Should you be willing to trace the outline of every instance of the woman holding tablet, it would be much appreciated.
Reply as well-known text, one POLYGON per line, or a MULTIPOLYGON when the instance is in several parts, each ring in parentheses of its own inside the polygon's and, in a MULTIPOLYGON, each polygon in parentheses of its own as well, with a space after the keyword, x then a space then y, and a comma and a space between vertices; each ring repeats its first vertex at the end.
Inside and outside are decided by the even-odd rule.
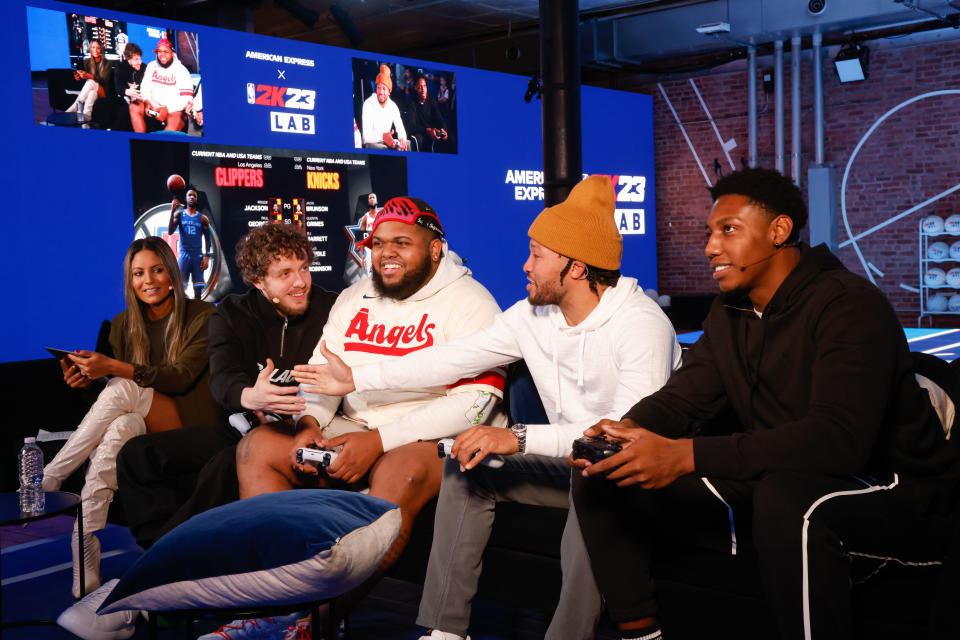
MULTIPOLYGON (((113 319, 109 339, 115 358, 97 352, 77 350, 61 361, 65 383, 74 389, 88 386, 94 378, 112 376, 87 415, 44 471, 43 488, 48 491, 58 490, 63 480, 89 458, 90 462, 81 494, 83 514, 85 585, 88 592, 99 587, 100 544, 93 532, 104 529, 109 506, 117 486, 116 457, 124 442, 143 433, 217 422, 221 418, 208 386, 208 321, 214 305, 185 297, 177 260, 167 243, 156 236, 133 241, 124 259, 124 284, 126 308, 113 319)), ((73 539, 73 595, 79 598, 79 562, 76 535, 73 539)))

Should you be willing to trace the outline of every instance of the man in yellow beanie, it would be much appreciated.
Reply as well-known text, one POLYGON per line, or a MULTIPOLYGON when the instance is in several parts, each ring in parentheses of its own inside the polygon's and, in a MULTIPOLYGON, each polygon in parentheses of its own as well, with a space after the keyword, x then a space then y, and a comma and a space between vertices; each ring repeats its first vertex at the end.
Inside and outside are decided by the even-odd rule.
POLYGON ((400 112, 395 102, 389 97, 393 88, 390 68, 386 64, 380 66, 380 71, 375 80, 375 93, 368 97, 363 103, 361 119, 363 145, 367 148, 396 149, 407 151, 407 136, 400 112))
MULTIPOLYGON (((622 241, 614 221, 614 192, 609 176, 591 176, 574 187, 565 202, 543 210, 530 227, 530 255, 524 265, 528 296, 495 318, 493 325, 476 333, 381 364, 350 368, 332 359, 329 365, 298 367, 294 374, 306 390, 340 395, 356 390, 415 388, 424 384, 448 384, 521 359, 525 360, 545 408, 548 424, 515 424, 508 429, 479 425, 458 435, 445 466, 428 569, 417 623, 433 630, 423 638, 454 640, 466 637, 484 549, 493 526, 495 502, 508 501, 567 508, 570 472, 566 462, 574 440, 601 417, 618 418, 634 401, 661 388, 681 359, 672 324, 633 278, 620 276, 622 241), (490 456, 504 464, 499 468, 480 464, 490 456)), ((563 579, 560 601, 545 638, 571 640, 592 638, 601 603, 573 510, 568 515, 561 548, 563 579)))

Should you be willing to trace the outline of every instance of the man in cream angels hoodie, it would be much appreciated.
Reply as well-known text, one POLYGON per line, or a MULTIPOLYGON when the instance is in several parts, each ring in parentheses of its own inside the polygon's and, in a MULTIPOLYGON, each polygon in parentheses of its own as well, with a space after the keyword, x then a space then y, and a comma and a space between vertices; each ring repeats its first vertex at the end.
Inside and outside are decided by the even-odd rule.
MULTIPOLYGON (((303 392, 307 405, 293 430, 284 425, 267 424, 251 431, 237 447, 238 478, 241 498, 302 486, 342 488, 369 486, 370 494, 400 505, 402 520, 400 535, 381 566, 389 565, 403 549, 416 514, 439 491, 442 469, 435 443, 423 442, 457 434, 491 419, 494 406, 503 393, 503 371, 491 366, 470 379, 415 386, 403 391, 376 391, 326 395, 303 392), (320 474, 313 466, 296 463, 295 452, 300 446, 340 450, 337 459, 320 474)), ((373 274, 343 291, 330 311, 320 344, 354 366, 391 360, 487 327, 499 310, 495 300, 446 246, 438 216, 426 202, 413 197, 399 197, 389 200, 375 218, 371 235, 364 240, 373 257, 373 274)), ((318 345, 310 362, 325 362, 318 345)))
MULTIPOLYGON (((680 362, 680 351, 670 322, 634 279, 619 275, 623 242, 614 222, 614 194, 609 177, 593 175, 576 185, 565 202, 543 210, 530 228, 530 256, 524 266, 529 296, 496 317, 492 325, 472 335, 395 359, 352 369, 331 356, 327 367, 299 366, 294 373, 305 388, 340 393, 432 386, 468 377, 524 358, 551 422, 543 425, 514 425, 509 429, 478 425, 459 435, 452 448, 455 458, 447 461, 437 510, 436 525, 418 623, 433 630, 427 638, 457 639, 467 636, 471 604, 481 569, 481 558, 493 525, 495 502, 505 500, 567 508, 570 471, 566 462, 574 440, 602 417, 618 417, 636 401, 660 388, 680 362), (515 454, 499 469, 476 465, 490 454, 515 454)), ((568 640, 591 637, 601 604, 574 514, 570 511, 562 540, 563 583, 559 605, 545 637, 568 640)))

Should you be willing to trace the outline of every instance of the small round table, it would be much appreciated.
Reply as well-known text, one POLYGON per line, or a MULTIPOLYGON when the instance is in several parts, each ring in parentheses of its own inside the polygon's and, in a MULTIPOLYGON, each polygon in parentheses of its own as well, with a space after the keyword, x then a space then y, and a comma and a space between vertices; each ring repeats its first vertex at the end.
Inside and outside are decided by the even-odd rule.
MULTIPOLYGON (((80 559, 84 557, 82 523, 82 502, 80 496, 74 493, 58 491, 46 492, 44 512, 39 514, 26 514, 20 511, 19 494, 15 491, 0 493, 0 526, 23 524, 75 511, 77 519, 78 549, 80 559)), ((3 628, 37 624, 47 624, 43 621, 22 621, 2 624, 3 628)), ((85 595, 85 572, 81 570, 79 575, 81 596, 85 595)))
POLYGON ((90 118, 83 114, 78 114, 74 112, 54 112, 46 117, 46 122, 53 125, 58 126, 75 127, 90 123, 90 118))

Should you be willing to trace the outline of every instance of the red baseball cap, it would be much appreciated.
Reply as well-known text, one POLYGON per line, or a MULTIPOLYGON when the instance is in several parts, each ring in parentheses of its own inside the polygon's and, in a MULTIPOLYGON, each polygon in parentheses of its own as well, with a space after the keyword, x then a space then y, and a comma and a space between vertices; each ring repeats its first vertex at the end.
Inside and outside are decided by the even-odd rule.
POLYGON ((161 46, 165 46, 172 51, 173 49, 172 43, 166 38, 161 38, 157 43, 156 48, 153 50, 155 54, 161 46))
POLYGON ((408 196, 400 196, 388 200, 377 214, 369 234, 363 241, 355 243, 356 245, 369 248, 372 242, 373 234, 380 223, 388 221, 396 221, 411 225, 417 225, 427 228, 443 238, 444 232, 434 209, 422 199, 408 196))

